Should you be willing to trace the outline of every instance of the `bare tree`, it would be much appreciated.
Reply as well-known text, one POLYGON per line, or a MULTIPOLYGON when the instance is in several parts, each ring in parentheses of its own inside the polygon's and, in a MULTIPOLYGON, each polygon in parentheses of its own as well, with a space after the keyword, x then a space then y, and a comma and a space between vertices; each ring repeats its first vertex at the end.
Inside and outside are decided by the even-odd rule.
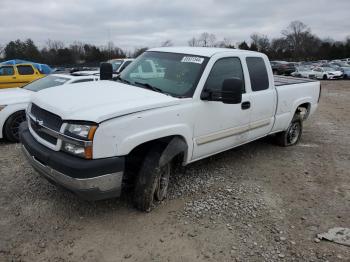
POLYGON ((235 47, 233 42, 232 39, 228 38, 225 38, 221 41, 216 42, 215 46, 218 47, 225 48, 229 48, 234 49, 235 47))
POLYGON ((234 49, 235 47, 232 39, 230 38, 225 38, 224 37, 223 42, 226 48, 230 48, 234 49))
POLYGON ((207 47, 211 47, 215 46, 216 42, 216 36, 214 34, 210 34, 206 32, 202 33, 198 40, 200 46, 207 47))
POLYGON ((161 43, 161 47, 166 47, 173 46, 173 45, 172 41, 168 39, 169 40, 165 40, 165 41, 161 43))
POLYGON ((70 47, 74 61, 78 63, 83 62, 85 54, 84 45, 85 44, 79 41, 72 42, 74 43, 70 45, 70 47))
POLYGON ((308 48, 313 45, 315 44, 314 48, 317 47, 319 40, 316 36, 312 35, 310 28, 306 25, 300 21, 292 21, 286 29, 282 31, 282 34, 290 45, 290 48, 294 56, 294 58, 298 58, 302 57, 309 51, 308 48))
POLYGON ((198 40, 194 37, 193 37, 188 41, 188 45, 192 47, 197 46, 198 46, 198 40))
POLYGON ((47 46, 49 50, 53 50, 58 51, 56 50, 62 49, 64 48, 64 44, 63 42, 58 40, 54 40, 48 39, 46 43, 47 46))
POLYGON ((0 45, 0 59, 2 57, 4 52, 5 46, 4 45, 0 45))
POLYGON ((251 46, 255 46, 259 52, 261 52, 265 53, 269 51, 270 47, 270 41, 266 35, 262 35, 255 33, 254 33, 250 36, 251 40, 251 46))

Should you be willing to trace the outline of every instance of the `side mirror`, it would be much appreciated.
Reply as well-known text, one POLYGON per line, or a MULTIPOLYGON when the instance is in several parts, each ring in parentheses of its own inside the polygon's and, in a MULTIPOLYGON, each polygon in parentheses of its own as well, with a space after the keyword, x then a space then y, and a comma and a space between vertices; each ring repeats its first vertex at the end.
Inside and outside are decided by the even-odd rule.
POLYGON ((113 68, 111 63, 109 63, 103 62, 105 63, 101 63, 100 68, 100 80, 112 80, 113 74, 113 68))
POLYGON ((240 104, 242 101, 243 86, 243 82, 241 79, 231 78, 230 79, 226 79, 223 81, 222 88, 222 102, 226 104, 240 104))

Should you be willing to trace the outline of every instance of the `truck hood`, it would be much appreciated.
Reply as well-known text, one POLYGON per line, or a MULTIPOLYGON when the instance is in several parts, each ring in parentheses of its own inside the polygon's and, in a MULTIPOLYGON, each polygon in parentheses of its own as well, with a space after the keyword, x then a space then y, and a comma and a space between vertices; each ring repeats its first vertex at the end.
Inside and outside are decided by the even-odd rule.
POLYGON ((69 84, 56 88, 47 89, 37 93, 32 98, 32 102, 38 106, 59 116, 64 120, 75 120, 92 121, 98 123, 108 119, 133 113, 151 109, 179 104, 181 100, 167 95, 142 88, 111 81, 99 81, 97 82, 80 83, 69 85, 69 84))
POLYGON ((25 89, 19 88, 10 88, 6 89, 0 89, 0 105, 8 105, 21 103, 25 103, 30 101, 30 99, 31 95, 35 92, 33 92, 25 89))

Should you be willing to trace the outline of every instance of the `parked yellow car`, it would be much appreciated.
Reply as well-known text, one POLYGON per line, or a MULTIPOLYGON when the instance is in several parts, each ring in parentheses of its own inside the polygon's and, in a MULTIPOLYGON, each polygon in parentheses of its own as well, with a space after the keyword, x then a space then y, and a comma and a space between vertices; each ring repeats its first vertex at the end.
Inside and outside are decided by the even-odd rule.
POLYGON ((20 87, 28 83, 45 76, 45 74, 42 74, 33 64, 27 63, 22 63, 24 64, 8 65, 0 65, 0 89, 7 88, 20 87))

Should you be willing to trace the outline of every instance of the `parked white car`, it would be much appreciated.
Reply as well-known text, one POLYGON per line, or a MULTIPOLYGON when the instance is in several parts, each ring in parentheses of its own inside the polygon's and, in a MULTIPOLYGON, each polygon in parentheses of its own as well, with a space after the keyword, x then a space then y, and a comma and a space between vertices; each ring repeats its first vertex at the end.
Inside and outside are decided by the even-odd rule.
POLYGON ((26 85, 21 88, 14 88, 4 89, 0 90, 0 139, 5 138, 12 142, 18 142, 18 128, 21 123, 26 120, 25 114, 25 110, 27 107, 30 100, 31 95, 34 93, 51 87, 92 81, 97 81, 99 78, 95 76, 75 76, 60 74, 52 74, 45 77, 32 82, 26 85))
POLYGON ((297 66, 295 72, 294 72, 290 75, 294 77, 311 78, 315 78, 315 74, 313 70, 309 67, 303 66, 299 66, 298 68, 297 66))
POLYGON ((313 80, 274 76, 267 56, 261 53, 236 49, 185 47, 166 47, 152 49, 144 53, 121 73, 117 82, 103 80, 96 83, 82 83, 73 88, 64 87, 45 90, 34 95, 27 111, 28 124, 21 125, 20 139, 23 145, 23 151, 28 160, 37 171, 49 180, 66 188, 84 198, 93 200, 120 196, 123 186, 128 183, 134 186, 134 200, 136 208, 148 212, 153 206, 166 198, 173 164, 179 163, 185 165, 274 133, 278 142, 283 146, 295 145, 301 137, 303 122, 316 111, 320 97, 320 83, 313 80), (148 77, 151 72, 155 73, 153 78, 148 77), (156 66, 153 70, 150 61, 156 66), (145 66, 150 70, 139 69, 145 66))
POLYGON ((343 72, 330 67, 317 67, 313 69, 314 74, 317 79, 321 79, 325 80, 330 79, 339 79, 343 78, 343 72))
POLYGON ((131 58, 124 58, 122 59, 112 59, 108 61, 107 62, 111 63, 113 68, 113 73, 115 74, 119 74, 135 59, 131 58))
POLYGON ((350 65, 348 63, 344 62, 339 62, 337 63, 332 63, 330 64, 332 68, 333 68, 339 71, 342 71, 343 75, 344 80, 345 79, 349 79, 350 77, 350 65))
MULTIPOLYGON (((110 63, 112 65, 113 75, 113 77, 117 77, 134 59, 128 58, 129 59, 124 58, 126 59, 113 59, 106 62, 110 63)), ((71 73, 71 75, 80 76, 87 76, 92 75, 99 76, 100 74, 100 70, 89 70, 85 71, 78 71, 71 73)))

